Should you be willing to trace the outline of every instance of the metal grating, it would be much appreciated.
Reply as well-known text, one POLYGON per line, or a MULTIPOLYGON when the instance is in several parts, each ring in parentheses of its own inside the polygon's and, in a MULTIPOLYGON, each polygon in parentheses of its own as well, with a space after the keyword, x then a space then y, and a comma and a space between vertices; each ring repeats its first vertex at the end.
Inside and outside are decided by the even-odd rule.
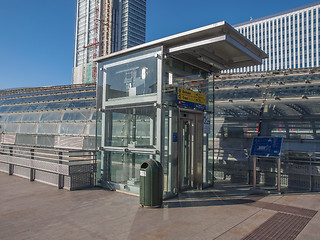
POLYGON ((86 164, 82 165, 73 165, 69 166, 69 172, 70 176, 72 174, 87 173, 91 173, 93 168, 92 164, 88 165, 90 164, 86 164))
POLYGON ((265 222, 248 235, 241 239, 243 240, 258 239, 260 240, 269 239, 277 240, 276 239, 282 240, 285 239, 295 239, 297 236, 309 222, 311 218, 307 217, 289 214, 283 213, 277 213, 265 222))
POLYGON ((70 180, 71 185, 70 186, 70 190, 74 190, 83 188, 90 187, 92 186, 92 182, 91 175, 90 173, 87 173, 83 174, 78 174, 72 175, 70 176, 71 182, 70 180))
POLYGON ((94 186, 94 174, 96 170, 95 162, 96 158, 96 152, 92 150, 90 151, 80 151, 73 149, 69 150, 59 149, 61 150, 42 148, 33 148, 24 146, 8 145, 0 145, 0 171, 8 172, 11 163, 13 174, 28 178, 42 182, 71 190, 94 186), (60 180, 64 181, 62 185, 60 180), (34 172, 34 175, 29 175, 34 172))
MULTIPOLYGON (((0 160, 6 163, 10 163, 21 166, 21 167, 32 168, 37 168, 35 169, 51 172, 67 175, 69 174, 69 166, 56 163, 53 163, 28 159, 20 157, 9 156, 3 155, 5 156, 0 156, 0 160)), ((87 167, 91 169, 91 166, 87 167)))
POLYGON ((8 173, 9 172, 8 168, 9 170, 9 164, 4 163, 0 162, 0 171, 3 172, 8 173))
POLYGON ((252 206, 270 210, 281 212, 285 213, 292 214, 304 217, 312 218, 317 212, 317 211, 309 209, 302 208, 290 206, 288 206, 272 203, 257 201, 258 202, 249 203, 250 206, 252 206))
POLYGON ((82 149, 83 147, 83 143, 84 137, 65 136, 64 136, 56 136, 55 139, 54 147, 57 148, 65 148, 78 149, 82 149))
POLYGON ((293 174, 288 176, 288 187, 299 189, 309 189, 310 185, 310 176, 304 175, 297 175, 293 174))
MULTIPOLYGON (((256 207, 276 211, 278 212, 270 218, 252 232, 243 238, 241 240, 258 239, 277 239, 281 240, 286 239, 295 239, 297 236, 315 215, 317 211, 309 209, 302 208, 272 203, 258 201, 255 198, 256 202, 248 203, 248 205, 256 207)), ((252 197, 248 199, 253 199, 252 197)))
POLYGON ((13 175, 15 175, 20 176, 25 178, 29 178, 30 174, 30 169, 28 168, 23 167, 15 165, 14 168, 13 175))
POLYGON ((70 190, 71 186, 69 185, 71 185, 70 181, 71 182, 70 176, 64 176, 64 188, 70 190))
MULTIPOLYGON (((305 173, 301 171, 301 174, 305 174, 307 175, 291 174, 281 173, 281 187, 287 187, 291 189, 299 189, 306 190, 310 191, 310 186, 312 186, 312 191, 319 191, 320 187, 320 176, 319 178, 320 171, 316 174, 315 172, 317 168, 314 166, 312 169, 313 172, 312 177, 312 183, 310 183, 310 174, 305 173)), ((219 179, 228 180, 237 183, 244 183, 248 181, 248 171, 244 170, 240 165, 233 166, 227 162, 219 165, 215 163, 214 178, 219 179)), ((267 186, 277 186, 277 172, 263 171, 265 172, 257 171, 257 183, 267 186)), ((252 171, 250 171, 251 181, 253 175, 252 171)), ((260 164, 263 168, 267 167, 261 163, 260 164)))
POLYGON ((2 143, 9 144, 13 144, 15 143, 16 135, 17 134, 3 134, 2 141, 2 143))
POLYGON ((54 186, 58 185, 58 175, 53 173, 41 171, 39 170, 35 170, 35 180, 38 181, 43 182, 49 184, 56 185, 54 186))
POLYGON ((25 167, 29 167, 31 164, 30 165, 31 160, 29 159, 18 157, 8 156, 7 158, 10 163, 18 165, 25 167))
POLYGON ((320 191, 320 177, 313 177, 312 187, 314 191, 320 191))

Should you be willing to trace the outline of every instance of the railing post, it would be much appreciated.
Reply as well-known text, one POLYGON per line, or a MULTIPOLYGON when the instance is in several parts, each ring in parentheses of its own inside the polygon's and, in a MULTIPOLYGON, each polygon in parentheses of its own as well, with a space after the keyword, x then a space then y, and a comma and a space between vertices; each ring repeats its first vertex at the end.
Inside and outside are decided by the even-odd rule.
MULTIPOLYGON (((64 185, 64 175, 59 173, 58 174, 58 189, 63 189, 64 185)), ((63 154, 63 152, 59 152, 59 162, 58 160, 59 165, 62 164, 63 154)))
MULTIPOLYGON (((9 162, 9 167, 8 171, 9 175, 13 175, 14 169, 14 164, 10 163, 9 162)), ((12 160, 13 152, 13 147, 9 147, 10 155, 12 160)))
POLYGON ((34 181, 35 177, 35 170, 36 169, 32 168, 33 164, 32 160, 34 160, 34 151, 35 151, 34 149, 30 149, 30 158, 32 163, 30 167, 30 181, 34 181))
POLYGON ((277 189, 280 194, 281 191, 281 158, 280 156, 277 160, 277 189))
POLYGON ((91 187, 95 186, 96 176, 96 166, 97 152, 93 151, 91 152, 90 150, 89 155, 90 153, 91 165, 91 170, 90 185, 91 187))
POLYGON ((247 149, 244 149, 245 153, 246 153, 247 161, 247 166, 248 170, 247 175, 247 184, 250 185, 251 183, 251 173, 250 160, 250 156, 247 149))
POLYGON ((313 181, 312 172, 312 155, 314 154, 310 153, 309 154, 309 190, 311 193, 313 189, 312 188, 313 181))
POLYGON ((256 164, 257 160, 256 156, 254 156, 253 167, 253 187, 256 188, 257 186, 257 179, 256 164))

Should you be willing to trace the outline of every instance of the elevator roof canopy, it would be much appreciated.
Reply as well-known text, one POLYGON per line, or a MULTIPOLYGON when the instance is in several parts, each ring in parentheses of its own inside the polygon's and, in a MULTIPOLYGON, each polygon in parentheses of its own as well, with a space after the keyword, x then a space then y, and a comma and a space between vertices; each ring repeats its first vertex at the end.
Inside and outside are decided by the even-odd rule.
POLYGON ((150 42, 130 48, 96 59, 97 62, 99 62, 120 56, 144 50, 152 47, 163 46, 165 55, 169 56, 197 67, 208 72, 218 72, 222 70, 231 69, 254 65, 260 65, 263 59, 268 57, 266 53, 265 53, 226 22, 224 21, 213 24, 174 35, 150 42))

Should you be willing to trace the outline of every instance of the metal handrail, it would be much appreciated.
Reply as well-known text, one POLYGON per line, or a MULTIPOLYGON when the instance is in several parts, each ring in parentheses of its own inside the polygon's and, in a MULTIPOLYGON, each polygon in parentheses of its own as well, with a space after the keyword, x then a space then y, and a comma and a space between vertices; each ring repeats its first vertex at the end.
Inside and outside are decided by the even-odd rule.
POLYGON ((96 150, 82 150, 76 151, 78 150, 58 149, 54 149, 35 147, 30 147, 18 145, 0 144, 0 154, 5 155, 31 159, 48 162, 55 162, 61 164, 75 163, 77 162, 80 164, 85 161, 88 162, 95 163, 96 159, 96 150), (73 154, 78 152, 85 154, 73 155, 73 154))
POLYGON ((0 162, 7 166, 7 172, 11 175, 15 174, 17 169, 17 173, 30 178, 30 182, 39 179, 45 182, 56 185, 60 189, 66 187, 71 190, 83 187, 94 186, 96 170, 97 151, 92 150, 61 149, 34 147, 17 145, 3 144, 0 143, 0 162), (52 174, 55 174, 56 179, 52 182, 52 174))
MULTIPOLYGON (((320 152, 304 152, 300 151, 286 150, 287 151, 282 151, 281 154, 282 157, 286 157, 286 154, 292 153, 297 154, 302 154, 309 155, 309 156, 304 158, 309 159, 311 157, 316 157, 320 159, 320 152)), ((215 153, 223 151, 231 151, 240 152, 244 151, 246 154, 249 153, 249 150, 244 148, 245 149, 229 148, 209 148, 209 150, 214 150, 215 153)), ((303 158, 302 156, 299 158, 303 158)))

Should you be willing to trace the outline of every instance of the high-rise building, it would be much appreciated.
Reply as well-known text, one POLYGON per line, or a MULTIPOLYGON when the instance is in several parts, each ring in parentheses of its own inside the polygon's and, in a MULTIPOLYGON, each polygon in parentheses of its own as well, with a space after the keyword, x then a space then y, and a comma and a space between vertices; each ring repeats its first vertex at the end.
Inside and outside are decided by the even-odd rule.
POLYGON ((74 84, 89 83, 96 82, 97 70, 93 60, 98 57, 106 55, 119 50, 128 48, 145 42, 146 16, 146 0, 77 0, 76 13, 75 39, 74 54, 73 79, 74 84))
POLYGON ((314 67, 319 67, 320 63, 319 59, 320 51, 319 41, 320 35, 320 1, 314 3, 276 14, 232 26, 245 36, 269 55, 269 58, 263 60, 263 64, 259 66, 250 67, 234 70, 238 72, 263 71, 268 71, 286 69, 290 69, 314 67))
POLYGON ((134 46, 138 45, 145 42, 146 18, 146 0, 122 0, 122 18, 121 41, 121 49, 125 49, 134 46))

